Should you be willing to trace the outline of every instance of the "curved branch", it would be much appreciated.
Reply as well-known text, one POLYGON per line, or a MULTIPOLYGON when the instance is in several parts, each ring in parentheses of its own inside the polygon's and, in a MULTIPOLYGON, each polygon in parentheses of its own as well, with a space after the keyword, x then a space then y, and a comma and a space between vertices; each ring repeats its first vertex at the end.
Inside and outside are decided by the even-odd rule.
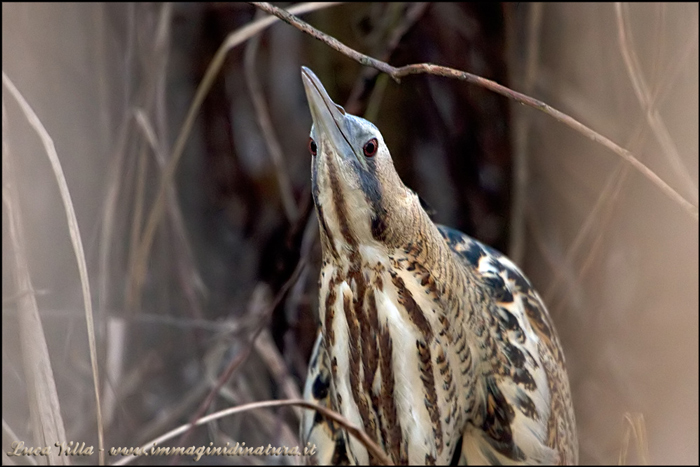
POLYGON ((697 206, 690 202, 634 156, 630 151, 618 145, 608 138, 593 130, 572 117, 558 110, 539 100, 513 90, 488 79, 466 72, 447 67, 427 63, 413 64, 400 67, 394 67, 384 62, 358 52, 342 43, 333 37, 325 34, 306 23, 287 11, 263 2, 250 2, 256 7, 282 20, 321 41, 341 53, 363 65, 373 67, 388 74, 398 83, 402 77, 415 74, 429 74, 462 80, 483 87, 517 102, 542 111, 590 139, 604 146, 619 156, 631 165, 661 190, 665 194, 684 209, 698 222, 699 217, 697 206))
MULTIPOLYGON (((205 417, 201 418, 194 423, 183 425, 157 438, 146 443, 139 449, 143 451, 147 449, 155 444, 162 443, 190 430, 195 426, 200 426, 215 420, 231 415, 261 408, 288 406, 296 406, 314 410, 337 423, 347 430, 351 435, 357 439, 384 465, 394 465, 390 458, 384 452, 364 431, 354 425, 341 415, 327 408, 305 400, 299 399, 292 399, 290 400, 277 400, 256 402, 250 403, 216 412, 205 417)), ((111 465, 127 465, 138 456, 129 456, 111 465)))

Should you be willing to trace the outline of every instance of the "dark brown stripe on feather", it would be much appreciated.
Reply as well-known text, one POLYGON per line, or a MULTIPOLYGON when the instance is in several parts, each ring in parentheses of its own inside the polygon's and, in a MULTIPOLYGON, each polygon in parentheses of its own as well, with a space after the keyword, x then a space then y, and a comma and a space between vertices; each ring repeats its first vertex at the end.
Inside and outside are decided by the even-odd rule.
POLYGON ((342 197, 340 185, 336 168, 332 163, 327 163, 329 181, 331 188, 332 198, 340 232, 344 240, 352 247, 356 247, 357 243, 352 234, 348 224, 348 217, 346 211, 346 207, 342 197))
POLYGON ((324 244, 330 252, 333 257, 336 261, 339 260, 338 253, 332 240, 331 241, 332 237, 327 225, 325 217, 321 205, 317 203, 316 205, 317 213, 317 218, 319 222, 321 229, 321 238, 322 244, 324 244))
MULTIPOLYGON (((349 294, 343 294, 343 306, 348 326, 349 334, 348 338, 349 352, 349 371, 350 387, 353 398, 357 406, 364 425, 365 432, 377 443, 376 428, 376 423, 371 416, 368 402, 365 393, 361 392, 361 386, 362 382, 360 377, 362 356, 360 344, 360 325, 354 311, 349 294)), ((369 452, 369 464, 375 464, 378 460, 369 452)))
POLYGON ((334 344, 334 329, 333 324, 335 311, 334 307, 337 297, 336 293, 337 285, 343 281, 335 272, 329 281, 328 292, 325 303, 325 314, 324 321, 325 339, 327 339, 328 349, 332 348, 334 344))
POLYGON ((391 337, 388 330, 384 327, 379 330, 379 352, 381 380, 381 409, 383 426, 383 430, 386 434, 386 440, 385 445, 389 454, 396 463, 401 464, 407 464, 407 459, 401 449, 402 437, 400 422, 398 418, 394 392, 395 384, 393 368, 393 346, 391 337))
POLYGON ((399 301, 406 311, 410 320, 419 330, 428 344, 432 342, 433 334, 432 329, 421 309, 415 301, 410 291, 406 286, 402 278, 395 273, 392 273, 392 281, 397 290, 399 301))
POLYGON ((443 436, 439 410, 437 392, 435 388, 435 383, 432 365, 431 354, 428 344, 423 340, 417 340, 416 344, 419 357, 419 368, 421 372, 420 378, 423 383, 425 394, 424 402, 433 426, 433 431, 436 441, 436 446, 438 454, 442 453, 443 445, 443 436))

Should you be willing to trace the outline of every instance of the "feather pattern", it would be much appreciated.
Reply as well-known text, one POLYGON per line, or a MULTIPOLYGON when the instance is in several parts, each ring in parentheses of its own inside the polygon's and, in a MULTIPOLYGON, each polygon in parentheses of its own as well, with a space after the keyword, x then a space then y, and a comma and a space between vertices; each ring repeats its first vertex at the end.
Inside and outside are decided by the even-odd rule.
MULTIPOLYGON (((303 69, 302 75, 314 121, 310 143, 312 154, 312 190, 320 227, 323 262, 321 270, 319 310, 320 330, 309 369, 304 396, 336 411, 368 434, 397 464, 556 464, 573 464, 578 458, 576 427, 562 348, 543 301, 520 270, 505 256, 458 231, 434 224, 423 208, 417 195, 401 183, 381 134, 372 123, 347 113, 333 102, 311 70, 303 69)), ((377 461, 358 440, 350 437, 346 431, 306 410, 302 419, 301 438, 317 445, 318 455, 312 460, 321 463, 373 464, 377 461)))
MULTIPOLYGON (((466 297, 480 297, 486 300, 461 302, 464 329, 455 328, 446 317, 449 310, 440 305, 444 286, 425 279, 431 273, 417 263, 419 246, 411 245, 402 250, 394 250, 383 263, 378 252, 364 247, 362 257, 370 260, 361 266, 372 285, 382 284, 373 295, 374 305, 378 311, 378 326, 370 344, 387 354, 375 356, 378 361, 369 398, 392 401, 377 404, 375 431, 386 429, 386 433, 375 437, 398 462, 447 463, 456 455, 460 456, 460 464, 555 463, 575 463, 577 459, 576 430, 563 354, 549 316, 539 296, 517 266, 499 252, 453 229, 437 225, 442 240, 453 254, 458 275, 461 271, 469 280, 464 286, 472 290, 466 297), (440 420, 435 424, 430 408, 440 405, 440 420), (434 400, 425 401, 429 382, 435 393, 434 400), (422 360, 420 342, 426 342, 427 361, 422 360), (427 317, 421 326, 411 310, 427 317), (461 453, 453 453, 459 439, 463 437, 461 453), (382 392, 382 381, 389 381, 392 388, 382 392), (423 382, 424 390, 416 390, 416 382, 423 382), (478 335, 479 339, 466 340, 466 335, 478 335)), ((328 353, 320 334, 311 361, 305 396, 340 412, 359 426, 364 426, 358 404, 347 404, 353 399, 349 374, 335 378, 344 389, 338 392, 344 396, 334 399, 328 353), (313 386, 324 386, 323 399, 309 397, 313 386)), ((345 445, 352 446, 348 462, 367 463, 369 459, 364 447, 307 410, 304 420, 302 438, 316 444, 319 450, 318 463, 337 463, 346 456, 345 445)), ((336 277, 349 274, 328 263, 322 273, 322 295, 328 295, 327 287, 336 287, 335 297, 353 293, 358 287, 336 277)), ((347 326, 334 324, 335 335, 344 336, 333 346, 332 355, 350 346, 347 326)), ((341 300, 335 300, 333 315, 342 313, 341 300)), ((341 356, 341 365, 352 366, 341 356)))

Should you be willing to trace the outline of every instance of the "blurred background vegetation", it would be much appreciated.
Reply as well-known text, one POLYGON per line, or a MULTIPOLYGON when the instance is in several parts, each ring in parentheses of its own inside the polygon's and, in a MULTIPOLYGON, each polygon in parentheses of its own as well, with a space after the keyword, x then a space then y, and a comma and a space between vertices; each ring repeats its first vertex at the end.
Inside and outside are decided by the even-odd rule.
MULTIPOLYGON (((92 294, 106 446, 138 446, 196 417, 210 394, 209 412, 254 401, 299 397, 316 331, 319 248, 311 195, 307 142, 311 121, 300 77, 302 64, 314 69, 335 101, 373 121, 382 130, 401 178, 435 210, 435 221, 457 228, 509 254, 530 277, 550 309, 566 352, 579 430, 582 463, 698 463, 698 221, 616 155, 535 109, 523 107, 477 86, 434 76, 409 76, 397 84, 280 21, 230 50, 197 112, 172 179, 170 174, 188 110, 211 62, 231 33, 265 16, 250 5, 234 3, 143 4, 3 4, 3 386, 3 452, 17 438, 32 446, 45 444, 47 417, 65 430, 65 439, 97 446, 96 407, 81 284, 63 202, 43 144, 5 81, 11 79, 53 140, 79 225, 92 294), (55 383, 56 400, 38 395, 55 383)), ((325 5, 301 18, 355 49, 396 66, 427 61, 480 75, 547 102, 625 147, 696 207, 698 203, 698 4, 392 4, 325 5)), ((255 410, 210 423, 162 445, 297 445, 298 418, 293 408, 255 410)), ((295 463, 297 458, 207 458, 215 463, 295 463)), ((70 462, 94 463, 96 456, 70 462)), ((19 462, 3 454, 3 463, 19 462)))

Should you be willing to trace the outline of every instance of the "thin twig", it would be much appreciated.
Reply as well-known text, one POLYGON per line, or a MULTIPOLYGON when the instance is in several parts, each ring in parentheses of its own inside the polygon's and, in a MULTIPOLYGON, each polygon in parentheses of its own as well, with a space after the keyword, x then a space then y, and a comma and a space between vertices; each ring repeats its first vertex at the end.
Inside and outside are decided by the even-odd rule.
MULTIPOLYGON (((167 191, 168 202, 167 206, 170 221, 172 222, 175 238, 179 243, 177 247, 180 254, 176 255, 176 259, 181 279, 182 291, 190 306, 188 309, 195 318, 202 318, 204 314, 196 293, 205 294, 205 286, 193 258, 192 249, 187 235, 187 231, 179 205, 175 187, 171 185, 167 191)), ((144 110, 137 107, 134 111, 134 116, 138 126, 149 144, 161 173, 167 165, 166 154, 164 148, 164 141, 157 138, 154 128, 144 110)), ((131 300, 127 300, 127 305, 137 305, 140 309, 140 302, 135 296, 131 300)), ((137 218, 135 213, 133 218, 137 218)), ((132 291, 127 296, 129 297, 132 291)))
MULTIPOLYGON (((140 426, 138 432, 132 437, 137 440, 148 439, 158 436, 170 427, 178 423, 183 419, 186 419, 193 409, 195 409, 210 389, 208 382, 200 379, 194 387, 190 387, 184 395, 179 398, 179 400, 169 405, 168 410, 163 412, 161 416, 153 418, 144 426, 140 426)), ((141 371, 140 368, 138 372, 135 371, 128 388, 133 388, 133 392, 138 391, 138 388, 143 385, 143 381, 149 377, 147 375, 148 369, 141 371)), ((129 393, 126 389, 121 392, 125 396, 129 393)), ((155 353, 148 356, 155 357, 155 353)))
MULTIPOLYGON (((235 372, 247 359, 253 350, 256 339, 267 325, 270 318, 275 308, 279 305, 286 294, 291 287, 296 281, 307 262, 307 256, 302 254, 298 263, 292 274, 276 295, 275 299, 262 316, 259 324, 245 347, 236 356, 229 364, 225 371, 221 374, 215 386, 209 393, 192 419, 192 427, 196 421, 201 419, 207 411, 222 387, 232 377, 235 372)), ((184 446, 191 431, 186 431, 178 443, 184 446)))
MULTIPOLYGON (((608 178, 593 207, 586 217, 582 225, 578 228, 576 237, 567 248, 564 256, 561 262, 564 269, 572 268, 574 259, 579 250, 583 245, 587 235, 593 228, 596 225, 594 221, 598 219, 599 212, 606 206, 606 202, 610 201, 610 194, 616 185, 621 173, 623 163, 619 163, 608 178)), ((550 309, 552 309, 551 304, 559 290, 559 286, 564 278, 564 274, 555 274, 546 291, 542 296, 545 303, 550 304, 550 309)), ((579 291, 580 287, 572 287, 570 283, 568 287, 579 291)))
MULTIPOLYGON (((430 3, 427 2, 409 4, 404 14, 400 19, 399 23, 394 27, 379 56, 383 61, 387 61, 398 45, 403 37, 415 24, 424 13, 430 3)), ((349 113, 358 114, 360 110, 358 108, 360 99, 369 83, 374 80, 379 71, 374 68, 364 68, 360 74, 354 84, 347 101, 345 107, 349 113)), ((364 117, 371 120, 371 115, 369 111, 366 111, 364 117)), ((382 86, 386 86, 386 83, 381 83, 382 86)), ((371 99, 367 102, 373 102, 371 99)))
POLYGON ((285 214, 289 223, 293 224, 299 215, 288 174, 284 166, 284 157, 282 149, 274 130, 271 118, 263 95, 261 83, 256 71, 256 59, 261 35, 257 35, 249 41, 245 51, 244 64, 246 81, 256 114, 258 123, 274 166, 285 214))
MULTIPOLYGON (((278 415, 286 409, 283 408, 270 408, 253 411, 250 415, 255 419, 261 427, 261 435, 274 442, 283 446, 292 446, 297 445, 301 447, 299 435, 299 425, 297 421, 287 423, 278 415)), ((294 412, 304 410, 297 407, 293 407, 294 412)), ((255 400, 251 400, 245 403, 250 403, 255 402, 255 400)))
POLYGON ((302 31, 323 42, 332 48, 365 66, 373 67, 388 74, 397 82, 405 76, 416 74, 429 74, 456 79, 480 86, 520 103, 542 111, 558 121, 566 125, 595 142, 599 143, 618 155, 630 164, 664 193, 690 214, 696 221, 699 219, 698 208, 670 186, 655 173, 640 161, 628 150, 621 147, 606 137, 596 132, 570 116, 550 106, 542 101, 512 90, 493 81, 470 73, 446 67, 426 63, 406 65, 398 68, 381 61, 358 52, 342 43, 333 37, 325 34, 306 23, 287 11, 273 6, 268 3, 250 2, 255 6, 279 18, 302 31))
MULTIPOLYGON (((290 399, 300 399, 302 396, 297 385, 295 383, 286 364, 273 340, 268 329, 264 329, 263 331, 255 342, 255 350, 267 366, 280 392, 290 399)), ((300 414, 295 412, 298 420, 300 414)))
POLYGON ((65 176, 52 139, 39 118, 9 77, 3 71, 2 75, 3 83, 18 103, 30 124, 39 135, 54 173, 66 214, 69 232, 80 275, 85 312, 96 404, 99 453, 99 459, 100 465, 104 465, 104 434, 103 430, 96 345, 95 338, 95 332, 90 287, 84 251, 78 223, 65 176))
POLYGON ((634 92, 644 112, 648 124, 655 136, 671 168, 683 184, 688 194, 697 202, 697 192, 698 188, 692 178, 688 169, 684 164, 669 132, 653 101, 636 54, 631 42, 630 33, 626 26, 626 15, 622 4, 618 2, 614 4, 617 23, 619 45, 634 92))
MULTIPOLYGON (((581 285, 584 278, 593 265, 593 261, 598 257, 605 235, 608 231, 607 227, 611 221, 614 210, 615 204, 629 175, 629 166, 625 165, 621 165, 610 181, 610 185, 604 190, 599 199, 600 205, 597 204, 594 210, 595 212, 599 206, 602 212, 592 242, 586 251, 586 255, 576 273, 573 282, 576 286, 566 288, 563 295, 556 303, 552 301, 549 308, 553 317, 562 312, 563 312, 564 306, 571 295, 582 289, 581 285)), ((568 254, 573 250, 569 250, 567 256, 564 260, 564 264, 567 265, 569 259, 568 254)))
MULTIPOLYGON (((265 437, 274 443, 280 443, 287 446, 300 445, 300 440, 298 434, 298 421, 292 423, 296 429, 291 428, 290 424, 280 417, 279 414, 284 409, 279 408, 275 409, 264 409, 252 412, 251 416, 258 421, 260 428, 260 435, 265 437)), ((253 384, 245 378, 238 378, 236 388, 223 387, 220 392, 220 396, 224 407, 228 407, 241 406, 249 403, 256 402, 260 398, 253 395, 259 392, 254 389, 253 384)), ((210 431, 217 430, 220 434, 222 431, 216 424, 212 422, 210 431)), ((234 432, 241 433, 239 429, 233 430, 228 426, 225 432, 230 434, 234 432)), ((301 399, 301 396, 285 396, 281 399, 301 399)), ((302 408, 293 407, 294 411, 301 413, 302 408)), ((218 438, 212 435, 216 443, 218 438)), ((260 342, 262 335, 256 342, 260 342)), ((244 424, 248 426, 249 422, 244 424)))
MULTIPOLYGON (((290 276, 277 293, 274 300, 261 315, 258 325, 245 348, 239 352, 220 376, 216 384, 202 404, 196 414, 192 419, 192 424, 204 415, 225 383, 229 380, 238 368, 245 362, 252 352, 256 340, 260 334, 267 326, 274 311, 296 282, 307 265, 313 243, 315 239, 315 234, 319 231, 315 228, 314 217, 309 216, 306 222, 300 250, 300 256, 295 269, 290 276)), ((184 445, 186 440, 190 433, 188 430, 180 440, 179 444, 184 445)))
MULTIPOLYGON (((509 257, 517 264, 521 264, 524 257, 525 247, 525 206, 529 181, 529 170, 528 147, 531 120, 530 113, 515 111, 514 116, 514 139, 512 203, 510 217, 510 236, 508 250, 509 257)), ((533 2, 529 8, 529 20, 527 26, 527 39, 524 76, 522 85, 525 93, 529 94, 533 93, 539 64, 540 36, 543 6, 542 2, 533 2)))
MULTIPOLYGON (((209 415, 198 420, 193 424, 186 424, 144 444, 139 449, 144 451, 153 446, 173 438, 193 428, 227 416, 261 408, 289 406, 297 406, 317 411, 326 417, 337 423, 347 430, 347 432, 363 443, 366 448, 379 460, 382 465, 395 465, 375 442, 370 439, 368 435, 341 415, 327 408, 305 400, 273 400, 267 401, 255 402, 223 410, 209 415)), ((137 457, 132 455, 111 465, 127 465, 137 457)))
MULTIPOLYGON (((54 373, 44 331, 44 326, 39 315, 38 307, 28 263, 23 216, 20 204, 19 185, 14 166, 14 159, 9 147, 8 136, 7 111, 3 97, 2 106, 2 199, 7 221, 8 244, 11 252, 12 276, 15 290, 27 291, 18 298, 16 307, 19 327, 19 339, 25 379, 25 389, 30 415, 30 426, 34 436, 34 443, 39 446, 50 445, 53 439, 65 439, 65 426, 61 415, 60 402, 57 392, 54 373)), ((67 464, 67 460, 52 451, 47 458, 48 463, 67 464)), ((3 436, 3 446, 5 446, 5 436, 3 436)))
MULTIPOLYGON (((133 112, 125 112, 119 128, 114 150, 109 158, 109 162, 106 194, 103 211, 103 219, 99 244, 98 305, 98 313, 107 308, 110 278, 109 270, 112 241, 116 231, 116 212, 120 198, 120 182, 124 180, 123 174, 127 152, 127 145, 138 138, 131 138, 132 117, 136 114, 133 112)), ((169 37, 173 8, 172 3, 164 3, 158 14, 158 22, 153 47, 147 47, 151 54, 142 60, 149 64, 143 84, 132 92, 132 80, 125 80, 123 102, 137 102, 141 108, 150 109, 156 99, 164 99, 163 91, 170 46, 169 37)), ((126 69, 125 76, 134 76, 136 72, 134 53, 135 43, 133 38, 137 37, 135 22, 137 15, 136 8, 130 5, 128 12, 126 54, 124 62, 126 69)), ((160 134, 165 135, 164 125, 159 125, 160 134)), ((163 138, 162 147, 164 151, 168 138, 163 138)), ((161 109, 165 105, 158 105, 156 109, 161 109)))
MULTIPOLYGON (((237 335, 246 331, 250 328, 249 317, 229 318, 224 321, 201 319, 182 318, 168 315, 143 312, 127 319, 132 324, 138 325, 146 323, 183 329, 187 330, 198 329, 215 333, 223 333, 229 335, 237 335)), ((61 320, 82 318, 84 313, 71 309, 49 308, 42 308, 42 319, 47 318, 61 320)), ((40 289, 32 291, 26 290, 3 300, 3 305, 32 293, 36 296, 47 295, 46 291, 40 289)), ((119 316, 124 310, 119 309, 105 309, 105 314, 109 317, 119 316)), ((3 307, 2 311, 3 315, 17 315, 18 311, 3 307)))

